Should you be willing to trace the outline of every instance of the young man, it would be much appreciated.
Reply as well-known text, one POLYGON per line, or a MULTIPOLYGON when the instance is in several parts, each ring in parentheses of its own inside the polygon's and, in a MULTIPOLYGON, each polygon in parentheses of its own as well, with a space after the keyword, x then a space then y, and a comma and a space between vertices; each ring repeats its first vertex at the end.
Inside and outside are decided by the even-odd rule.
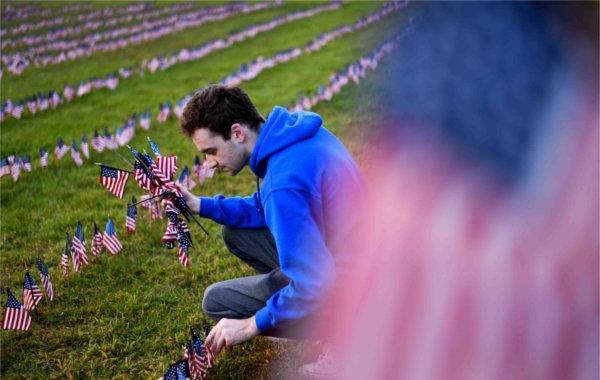
POLYGON ((256 269, 258 275, 215 283, 206 289, 203 301, 204 313, 218 321, 205 342, 217 353, 225 346, 231 346, 248 340, 259 334, 294 337, 310 335, 306 321, 325 322, 328 294, 344 273, 349 261, 344 255, 349 236, 357 233, 358 221, 354 214, 365 184, 357 166, 341 142, 323 126, 320 115, 305 111, 290 113, 282 107, 275 107, 265 121, 246 94, 239 88, 212 86, 196 94, 187 104, 182 117, 181 128, 205 156, 210 166, 234 176, 248 164, 256 176, 257 191, 249 197, 197 197, 187 191, 186 200, 192 210, 223 225, 223 238, 228 250, 256 269))

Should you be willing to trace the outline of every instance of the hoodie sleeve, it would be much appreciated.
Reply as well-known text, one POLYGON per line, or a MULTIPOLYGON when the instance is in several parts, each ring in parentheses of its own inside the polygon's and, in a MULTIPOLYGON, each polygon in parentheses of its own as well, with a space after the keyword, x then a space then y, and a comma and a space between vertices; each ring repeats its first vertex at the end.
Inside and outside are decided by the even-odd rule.
POLYGON ((214 197, 200 197, 200 217, 209 218, 220 224, 237 228, 261 228, 266 227, 265 219, 258 200, 257 192, 251 196, 245 197, 225 197, 221 194, 214 197))
POLYGON ((322 210, 320 199, 305 192, 295 190, 286 189, 272 191, 264 201, 266 221, 274 236, 279 254, 281 269, 290 281, 288 285, 272 295, 264 307, 255 314, 256 323, 260 333, 278 327, 282 323, 292 322, 306 316, 317 309, 335 280, 335 269, 332 256, 325 243, 321 229, 322 216, 318 210, 322 210))

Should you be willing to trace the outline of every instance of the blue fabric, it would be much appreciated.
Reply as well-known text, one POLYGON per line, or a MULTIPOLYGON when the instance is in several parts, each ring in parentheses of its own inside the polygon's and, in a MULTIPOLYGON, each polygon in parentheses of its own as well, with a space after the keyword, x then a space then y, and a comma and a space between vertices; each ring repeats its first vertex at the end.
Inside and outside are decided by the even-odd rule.
POLYGON ((290 281, 289 285, 276 292, 255 315, 258 329, 263 332, 308 316, 322 305, 325 295, 335 281, 338 264, 339 242, 346 240, 354 220, 346 207, 349 201, 356 198, 365 184, 357 166, 341 142, 323 126, 321 117, 315 113, 302 111, 291 113, 280 107, 275 107, 262 127, 249 162, 251 170, 263 180, 260 190, 250 197, 201 197, 201 216, 213 219, 217 222, 234 228, 257 228, 267 226, 274 236, 278 252, 282 271, 290 281))

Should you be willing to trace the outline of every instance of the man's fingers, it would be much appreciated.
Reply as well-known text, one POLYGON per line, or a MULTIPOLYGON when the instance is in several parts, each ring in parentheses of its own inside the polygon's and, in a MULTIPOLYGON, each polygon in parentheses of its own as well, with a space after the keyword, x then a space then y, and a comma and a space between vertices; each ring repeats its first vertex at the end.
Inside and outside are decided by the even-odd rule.
POLYGON ((208 346, 210 346, 214 338, 215 332, 216 332, 217 326, 214 326, 210 331, 207 337, 206 338, 205 344, 208 346))

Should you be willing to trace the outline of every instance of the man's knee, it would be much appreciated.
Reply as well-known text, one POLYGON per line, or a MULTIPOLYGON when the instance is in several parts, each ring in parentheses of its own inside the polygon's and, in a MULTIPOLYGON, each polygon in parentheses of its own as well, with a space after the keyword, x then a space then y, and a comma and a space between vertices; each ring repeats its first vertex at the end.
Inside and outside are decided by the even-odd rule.
POLYGON ((202 303, 202 308, 205 314, 212 319, 217 320, 223 317, 220 315, 227 310, 223 310, 223 305, 220 301, 222 297, 222 293, 220 287, 219 288, 220 283, 216 283, 211 285, 205 289, 204 295, 202 303))

